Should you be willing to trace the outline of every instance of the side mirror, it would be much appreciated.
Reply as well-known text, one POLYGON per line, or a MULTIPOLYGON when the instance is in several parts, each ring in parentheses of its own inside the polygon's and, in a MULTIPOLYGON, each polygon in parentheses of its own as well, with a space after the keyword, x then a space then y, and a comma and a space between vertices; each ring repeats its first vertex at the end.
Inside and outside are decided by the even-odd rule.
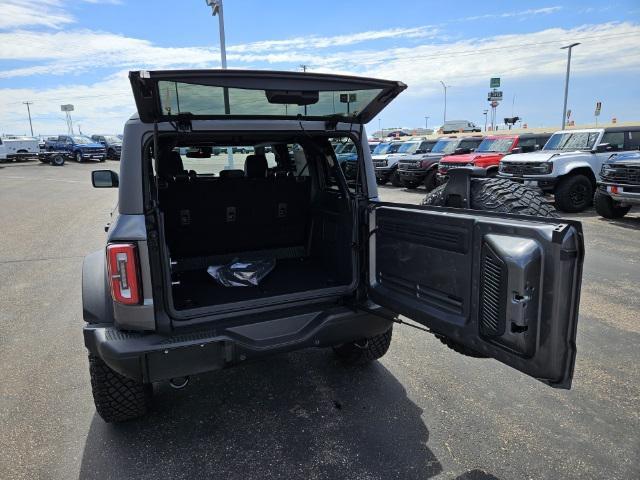
POLYGON ((517 154, 522 153, 522 149, 521 147, 517 147, 513 149, 508 153, 513 154, 517 154))
POLYGON ((92 172, 92 184, 94 188, 117 188, 119 185, 119 177, 117 173, 111 170, 96 170, 92 172))
POLYGON ((595 152, 599 153, 606 152, 611 150, 611 147, 609 143, 601 143, 597 145, 594 151, 595 152))
POLYGON ((413 153, 418 154, 422 154, 427 152, 423 149, 418 149, 413 153))
POLYGON ((454 152, 455 155, 471 153, 472 150, 468 148, 456 148, 454 152))

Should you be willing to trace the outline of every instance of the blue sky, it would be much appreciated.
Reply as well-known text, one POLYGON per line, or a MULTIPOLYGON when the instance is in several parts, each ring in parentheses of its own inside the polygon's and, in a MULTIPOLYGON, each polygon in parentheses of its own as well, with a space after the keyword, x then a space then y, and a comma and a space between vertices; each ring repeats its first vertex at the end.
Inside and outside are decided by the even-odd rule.
MULTIPOLYGON (((468 119, 482 124, 490 76, 501 76, 504 100, 498 109, 498 118, 519 114, 530 126, 556 126, 560 123, 566 54, 560 47, 574 39, 583 43, 574 50, 569 106, 577 123, 592 123, 595 101, 603 101, 601 120, 640 121, 640 4, 637 0, 619 1, 469 2, 391 1, 332 1, 316 2, 224 0, 229 68, 296 70, 302 62, 313 71, 358 74, 405 81, 410 87, 368 127, 423 126, 428 115, 430 127, 442 124, 443 94, 440 79, 448 83, 447 119, 468 119)), ((35 133, 57 133, 66 127, 58 106, 62 103, 75 103, 74 121, 86 132, 118 132, 134 108, 126 75, 128 70, 163 68, 218 68, 219 60, 217 19, 212 17, 203 0, 39 0, 0 0, 0 132, 25 133, 28 127, 23 100, 31 100, 35 133)))

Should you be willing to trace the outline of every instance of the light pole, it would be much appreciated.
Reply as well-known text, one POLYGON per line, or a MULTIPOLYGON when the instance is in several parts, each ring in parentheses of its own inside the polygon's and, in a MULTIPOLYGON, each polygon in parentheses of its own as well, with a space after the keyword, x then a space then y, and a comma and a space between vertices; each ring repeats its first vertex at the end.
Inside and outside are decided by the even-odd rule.
POLYGON ((380 136, 381 140, 383 137, 383 133, 381 125, 381 118, 378 118, 379 128, 380 136))
POLYGON ((562 130, 565 130, 567 108, 568 92, 569 84, 570 70, 571 56, 572 48, 581 44, 577 42, 560 48, 562 49, 568 49, 567 66, 565 83, 564 98, 564 102, 562 120, 562 130))
POLYGON ((443 124, 446 123, 447 97, 447 89, 449 86, 447 85, 442 81, 439 82, 442 84, 444 91, 444 109, 443 124))
MULTIPOLYGON (((223 9, 223 0, 205 0, 207 6, 212 7, 212 16, 219 16, 219 31, 220 41, 221 63, 221 69, 227 69, 225 36, 223 9)), ((223 88, 223 97, 225 110, 225 114, 230 114, 230 110, 228 88, 223 88)), ((234 165, 233 148, 228 146, 227 151, 228 158, 227 169, 233 169, 234 165)))
POLYGON ((30 113, 30 105, 34 103, 30 101, 26 101, 21 103, 25 104, 27 106, 29 122, 30 126, 31 135, 33 138, 33 132, 32 121, 30 113))
POLYGON ((485 117, 484 131, 486 132, 487 130, 487 118, 488 110, 485 109, 483 112, 483 113, 485 117))
POLYGON ((429 116, 425 116, 425 130, 428 130, 428 119, 431 117, 429 116))

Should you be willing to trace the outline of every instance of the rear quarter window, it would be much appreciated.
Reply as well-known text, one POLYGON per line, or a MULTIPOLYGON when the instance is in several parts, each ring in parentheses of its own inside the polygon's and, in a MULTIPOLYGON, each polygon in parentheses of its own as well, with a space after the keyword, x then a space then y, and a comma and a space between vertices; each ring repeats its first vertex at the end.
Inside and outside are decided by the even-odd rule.
POLYGON ((613 150, 620 150, 624 149, 625 137, 626 132, 609 132, 604 134, 602 139, 602 143, 606 143, 610 145, 613 150))

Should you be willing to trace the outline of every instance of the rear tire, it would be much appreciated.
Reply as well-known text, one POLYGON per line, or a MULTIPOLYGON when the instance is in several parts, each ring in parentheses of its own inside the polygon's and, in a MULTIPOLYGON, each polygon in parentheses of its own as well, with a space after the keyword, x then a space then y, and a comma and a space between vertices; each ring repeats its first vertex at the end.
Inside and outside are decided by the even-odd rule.
POLYGON ((617 205, 615 201, 608 195, 604 194, 597 190, 594 197, 594 203, 596 212, 601 216, 608 219, 618 219, 624 217, 630 210, 632 206, 624 206, 617 205))
POLYGON ((426 175, 423 182, 428 193, 437 187, 437 171, 434 167, 433 169, 429 170, 426 175))
POLYGON ((384 356, 388 350, 391 342, 393 328, 390 328, 388 331, 380 335, 375 336, 371 338, 339 345, 333 347, 334 352, 343 363, 347 365, 362 365, 371 362, 384 356))
MULTIPOLYGON (((555 209, 552 205, 548 203, 544 196, 539 192, 521 184, 506 179, 494 178, 471 178, 471 198, 470 205, 472 209, 505 213, 551 217, 557 217, 555 209)), ((426 196, 422 203, 424 205, 445 206, 444 190, 447 185, 441 185, 426 196)))
POLYGON ((123 376, 109 368, 104 361, 97 356, 89 355, 89 367, 93 397, 97 413, 108 423, 116 423, 138 418, 146 414, 149 406, 152 394, 152 384, 145 384, 123 376))
POLYGON ((556 208, 561 211, 571 213, 575 213, 583 211, 591 205, 593 198, 593 186, 591 181, 587 176, 580 174, 574 174, 560 179, 554 191, 555 201, 556 208))

